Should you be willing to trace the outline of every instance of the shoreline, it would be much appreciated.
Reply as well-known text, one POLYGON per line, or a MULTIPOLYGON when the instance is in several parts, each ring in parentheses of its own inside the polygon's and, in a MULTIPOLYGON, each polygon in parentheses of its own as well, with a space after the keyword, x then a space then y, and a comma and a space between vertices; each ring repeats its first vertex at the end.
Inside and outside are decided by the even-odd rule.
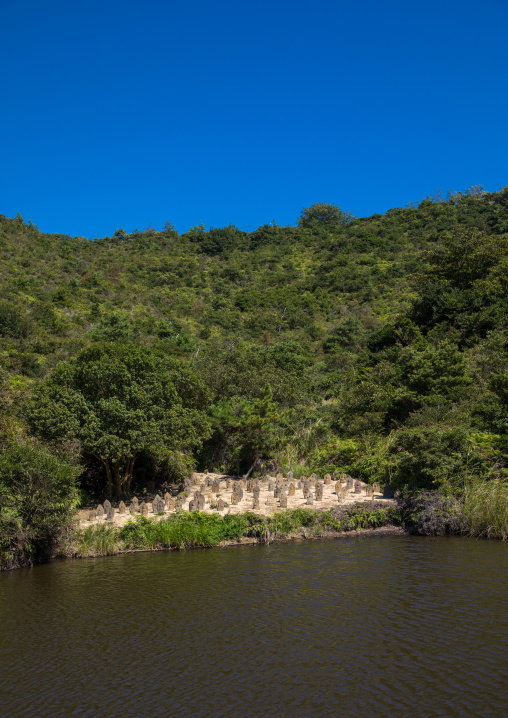
POLYGON ((350 530, 324 532, 316 535, 292 534, 274 537, 268 539, 256 537, 242 537, 238 539, 225 540, 213 545, 196 545, 180 547, 176 546, 163 546, 136 548, 123 548, 109 552, 82 554, 75 552, 63 555, 56 555, 45 562, 35 565, 42 565, 59 561, 72 560, 94 559, 112 557, 140 553, 151 553, 196 550, 203 550, 220 549, 225 550, 250 546, 265 546, 277 544, 309 541, 336 540, 364 537, 369 538, 377 536, 407 536, 411 535, 407 530, 394 524, 372 528, 362 528, 350 530))
POLYGON ((181 511, 177 515, 151 518, 139 516, 121 526, 105 522, 78 529, 64 541, 59 552, 54 554, 53 559, 78 558, 89 558, 138 552, 184 550, 199 548, 217 548, 226 549, 241 546, 265 545, 301 541, 335 539, 364 536, 407 535, 407 530, 401 526, 396 509, 379 503, 360 502, 355 505, 350 505, 333 509, 289 509, 276 512, 269 516, 259 517, 250 512, 223 516, 181 511))

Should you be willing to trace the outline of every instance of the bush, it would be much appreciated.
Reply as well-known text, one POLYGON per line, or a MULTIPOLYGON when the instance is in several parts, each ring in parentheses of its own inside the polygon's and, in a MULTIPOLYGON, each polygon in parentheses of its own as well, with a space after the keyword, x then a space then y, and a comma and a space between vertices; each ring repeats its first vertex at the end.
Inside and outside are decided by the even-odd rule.
POLYGON ((59 537, 64 529, 70 524, 78 499, 76 480, 79 470, 37 444, 21 443, 7 443, 0 457, 0 569, 8 569, 29 565, 46 560, 54 554, 59 537))
POLYGON ((399 498, 399 508, 405 528, 411 533, 419 535, 432 536, 441 536, 449 534, 459 533, 461 529, 461 503, 454 497, 445 495, 436 490, 427 490, 399 498))

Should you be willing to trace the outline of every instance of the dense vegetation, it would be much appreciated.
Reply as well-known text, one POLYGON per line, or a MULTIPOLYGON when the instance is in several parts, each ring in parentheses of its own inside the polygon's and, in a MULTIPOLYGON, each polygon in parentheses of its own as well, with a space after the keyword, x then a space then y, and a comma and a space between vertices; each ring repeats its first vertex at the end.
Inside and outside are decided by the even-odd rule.
MULTIPOLYGON (((303 210, 295 226, 264 225, 250 234, 233 226, 206 229, 202 224, 180 236, 169 222, 161 232, 150 228, 128 234, 121 230, 96 241, 41 233, 32 222, 0 216, 0 440, 5 458, 0 466, 1 528, 15 520, 23 537, 34 531, 11 471, 18 447, 29 447, 34 462, 57 460, 62 483, 66 466, 82 501, 116 488, 117 494, 140 488, 148 481, 178 480, 193 467, 242 473, 276 467, 298 473, 336 469, 372 481, 389 482, 402 490, 429 489, 457 495, 474 487, 503 486, 507 476, 508 376, 507 294, 508 260, 508 188, 492 194, 475 187, 466 192, 428 198, 415 205, 360 219, 332 205, 316 204, 303 210)), ((51 544, 50 520, 45 534, 39 525, 39 543, 29 540, 34 558, 51 544)), ((49 514, 60 502, 48 492, 49 514)))

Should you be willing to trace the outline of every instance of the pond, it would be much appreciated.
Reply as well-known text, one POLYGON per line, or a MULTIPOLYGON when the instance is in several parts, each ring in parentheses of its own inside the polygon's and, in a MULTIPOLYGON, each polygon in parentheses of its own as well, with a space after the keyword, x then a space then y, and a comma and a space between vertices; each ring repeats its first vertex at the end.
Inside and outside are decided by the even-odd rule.
POLYGON ((404 536, 361 536, 341 539, 177 552, 139 553, 94 560, 64 561, 0 575, 0 614, 3 622, 0 643, 0 715, 31 718, 148 716, 322 717, 371 716, 496 716, 506 715, 508 700, 507 603, 508 543, 452 538, 433 539, 404 536))

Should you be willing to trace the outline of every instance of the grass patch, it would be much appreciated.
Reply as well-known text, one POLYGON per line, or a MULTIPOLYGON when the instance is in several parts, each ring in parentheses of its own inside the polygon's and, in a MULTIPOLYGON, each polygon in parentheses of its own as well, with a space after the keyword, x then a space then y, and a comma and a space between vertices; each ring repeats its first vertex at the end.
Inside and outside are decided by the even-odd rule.
POLYGON ((247 537, 268 541, 303 532, 307 535, 317 536, 332 531, 347 531, 377 527, 395 522, 393 510, 358 504, 346 509, 340 508, 324 511, 301 508, 279 512, 269 517, 259 516, 249 512, 233 515, 208 514, 200 512, 180 512, 160 520, 138 516, 120 528, 107 524, 87 527, 76 532, 74 556, 85 557, 112 555, 121 550, 138 549, 159 549, 163 548, 184 549, 196 547, 212 547, 224 541, 232 541, 247 537))
POLYGON ((120 548, 119 543, 119 531, 113 526, 105 524, 98 524, 100 525, 86 527, 85 529, 77 531, 76 537, 77 541, 76 555, 80 557, 103 556, 116 554, 120 548))
POLYGON ((134 522, 128 522, 119 532, 119 536, 126 548, 184 548, 213 546, 224 540, 232 540, 241 537, 249 526, 248 515, 229 515, 223 516, 198 512, 179 512, 173 516, 157 521, 138 516, 134 522))
POLYGON ((466 487, 464 491, 461 524, 463 533, 475 537, 508 539, 508 483, 499 480, 472 484, 466 487))

